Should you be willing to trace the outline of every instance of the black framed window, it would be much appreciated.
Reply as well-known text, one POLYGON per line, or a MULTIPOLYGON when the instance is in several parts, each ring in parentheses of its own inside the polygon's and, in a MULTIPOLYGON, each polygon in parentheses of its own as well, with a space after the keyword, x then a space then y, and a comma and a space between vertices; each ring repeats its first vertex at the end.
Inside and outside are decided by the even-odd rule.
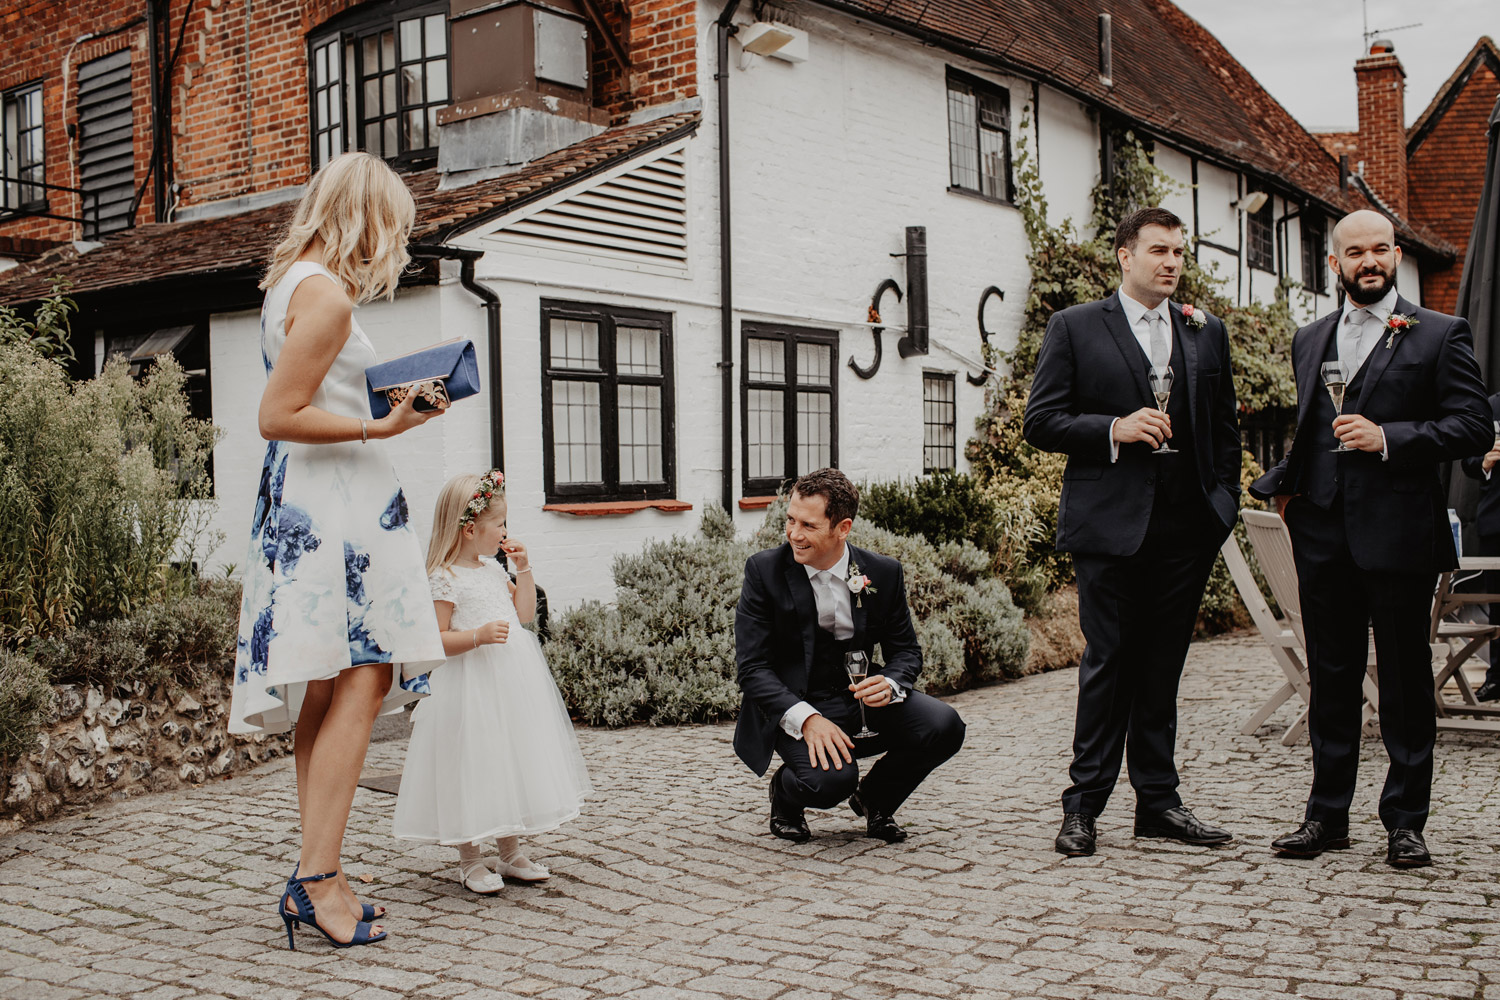
POLYGON ((365 150, 390 160, 430 158, 439 143, 437 112, 449 103, 447 3, 429 3, 382 3, 360 8, 337 20, 331 28, 311 36, 309 43, 309 72, 314 168, 319 167, 338 154, 351 149, 365 150))
POLYGON ((1303 285, 1310 292, 1317 294, 1326 294, 1328 289, 1327 238, 1325 217, 1318 214, 1304 214, 1301 219, 1300 233, 1303 285))
POLYGON ((669 498, 675 489, 671 316, 667 313, 546 300, 542 301, 543 419, 545 487, 548 502, 669 498))
POLYGON ((42 84, 37 82, 0 93, 0 143, 3 147, 3 168, 0 172, 0 211, 44 208, 46 203, 45 190, 39 185, 45 181, 44 170, 45 163, 43 133, 42 84))
POLYGON ((783 484, 805 473, 837 465, 837 332, 770 324, 746 323, 742 325, 742 460, 746 495, 777 493, 783 484))
POLYGON ((1276 265, 1273 208, 1274 198, 1268 197, 1260 210, 1252 214, 1247 214, 1247 259, 1250 267, 1273 273, 1276 273, 1276 265))
POLYGON ((924 474, 939 471, 952 471, 956 469, 956 381, 953 373, 923 372, 923 458, 924 474))
POLYGON ((950 135, 950 188, 976 193, 994 199, 1008 202, 1013 200, 1010 142, 1010 100, 1009 91, 950 69, 947 78, 948 111, 950 135))

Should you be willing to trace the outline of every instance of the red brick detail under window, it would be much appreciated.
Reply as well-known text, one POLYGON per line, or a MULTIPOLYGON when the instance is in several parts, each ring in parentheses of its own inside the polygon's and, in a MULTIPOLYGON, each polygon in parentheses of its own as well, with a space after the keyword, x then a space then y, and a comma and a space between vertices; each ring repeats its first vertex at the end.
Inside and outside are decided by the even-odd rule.
POLYGON ((743 497, 737 502, 740 509, 744 510, 767 509, 776 501, 777 497, 773 495, 761 496, 743 497))
POLYGON ((649 508, 653 508, 666 512, 676 512, 693 510, 693 505, 679 500, 614 501, 598 502, 545 504, 542 510, 581 516, 594 516, 628 514, 649 508))

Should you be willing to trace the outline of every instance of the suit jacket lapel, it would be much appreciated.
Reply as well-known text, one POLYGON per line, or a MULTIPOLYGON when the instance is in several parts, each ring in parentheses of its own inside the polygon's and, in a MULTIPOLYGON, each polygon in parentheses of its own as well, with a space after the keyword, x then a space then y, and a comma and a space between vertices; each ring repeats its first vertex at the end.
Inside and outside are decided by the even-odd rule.
POLYGON ((1176 374, 1178 379, 1185 379, 1189 409, 1189 420, 1196 431, 1196 381, 1195 374, 1198 369, 1198 343, 1195 331, 1188 329, 1179 309, 1172 309, 1169 304, 1168 314, 1171 318, 1173 334, 1181 348, 1184 372, 1176 374))
POLYGON ((816 626, 816 598, 805 568, 796 562, 788 544, 783 569, 783 575, 789 589, 800 629, 804 646, 803 679, 804 686, 809 675, 813 656, 814 638, 813 630, 816 626))
POLYGON ((1144 404, 1148 406, 1154 405, 1147 378, 1146 362, 1138 340, 1130 329, 1116 293, 1104 302, 1105 324, 1121 352, 1144 404))
POLYGON ((1298 428, 1302 425, 1318 392, 1323 389, 1320 373, 1321 364, 1328 351, 1329 344, 1342 314, 1341 310, 1319 320, 1317 324, 1309 328, 1309 342, 1307 351, 1303 353, 1303 369, 1295 373, 1297 380, 1299 401, 1297 422, 1298 428))
MULTIPOLYGON (((1413 330, 1409 329, 1391 339, 1391 348, 1386 348, 1386 341, 1392 337, 1387 331, 1371 350, 1371 356, 1368 360, 1360 393, 1354 412, 1362 413, 1366 402, 1374 386, 1386 369, 1402 342, 1413 334, 1413 330)), ((1398 295, 1393 312, 1410 315, 1414 307, 1398 295)))

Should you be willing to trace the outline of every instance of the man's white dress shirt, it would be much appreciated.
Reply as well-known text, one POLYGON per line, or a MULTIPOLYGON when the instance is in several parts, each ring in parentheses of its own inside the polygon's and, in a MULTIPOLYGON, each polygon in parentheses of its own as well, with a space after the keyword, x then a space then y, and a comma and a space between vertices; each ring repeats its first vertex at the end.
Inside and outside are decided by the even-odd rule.
MULTIPOLYGON (((1151 365, 1169 366, 1173 342, 1173 331, 1168 299, 1164 299, 1154 308, 1147 307, 1124 292, 1122 287, 1118 293, 1121 305, 1129 327, 1139 343, 1143 353, 1151 365), (1161 329, 1165 331, 1166 347, 1166 360, 1153 357, 1151 340, 1153 323, 1161 322, 1161 329)), ((1113 428, 1120 418, 1116 418, 1110 422, 1108 430, 1111 452, 1111 464, 1118 460, 1119 444, 1113 437, 1113 428)))
MULTIPOLYGON (((1381 300, 1368 306, 1360 306, 1346 295, 1341 314, 1335 333, 1338 358, 1344 369, 1346 378, 1351 382, 1372 350, 1383 343, 1383 338, 1390 336, 1385 327, 1396 306, 1397 292, 1393 285, 1381 300)), ((1388 449, 1383 428, 1379 428, 1382 442, 1381 455, 1383 460, 1388 460, 1388 449)))
MULTIPOLYGON (((850 559, 849 546, 845 545, 837 562, 827 570, 819 570, 809 565, 804 565, 816 599, 818 627, 826 628, 840 641, 849 639, 854 634, 852 596, 847 583, 850 559)), ((799 701, 784 713, 780 723, 783 730, 796 739, 802 739, 802 728, 808 718, 820 713, 806 701, 799 701)), ((906 693, 895 680, 885 678, 892 689, 892 703, 902 702, 906 697, 906 693)))

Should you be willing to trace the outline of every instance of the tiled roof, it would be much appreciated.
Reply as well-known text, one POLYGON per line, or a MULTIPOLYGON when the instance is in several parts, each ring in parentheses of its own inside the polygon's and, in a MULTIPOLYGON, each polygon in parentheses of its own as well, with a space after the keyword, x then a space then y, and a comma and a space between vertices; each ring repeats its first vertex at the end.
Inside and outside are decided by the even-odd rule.
MULTIPOLYGON (((1112 86, 1106 88, 1099 76, 1098 26, 1099 0, 806 0, 924 36, 979 60, 1044 82, 1090 103, 1113 110, 1173 144, 1274 179, 1337 212, 1372 207, 1359 193, 1340 189, 1338 165, 1311 134, 1297 122, 1203 26, 1167 0, 1113 0, 1106 6, 1112 18, 1112 86)), ((1452 246, 1426 228, 1395 219, 1402 240, 1440 256, 1453 254, 1452 246)))
MULTIPOLYGON (((140 226, 106 236, 101 245, 82 253, 71 242, 0 274, 0 304, 25 303, 49 294, 53 276, 67 277, 76 295, 188 276, 242 275, 262 271, 295 206, 284 203, 224 217, 140 226)), ((436 168, 407 174, 404 178, 417 203, 417 221, 412 242, 433 242, 500 211, 505 211, 570 181, 696 129, 700 114, 687 112, 610 130, 540 158, 502 177, 448 190, 438 190, 440 175, 436 168)))
POLYGON ((1500 50, 1489 36, 1481 36, 1460 64, 1439 89, 1419 118, 1407 131, 1407 155, 1411 155, 1432 130, 1440 118, 1452 105, 1458 93, 1472 76, 1475 70, 1481 63, 1488 62, 1493 73, 1500 76, 1500 50))

